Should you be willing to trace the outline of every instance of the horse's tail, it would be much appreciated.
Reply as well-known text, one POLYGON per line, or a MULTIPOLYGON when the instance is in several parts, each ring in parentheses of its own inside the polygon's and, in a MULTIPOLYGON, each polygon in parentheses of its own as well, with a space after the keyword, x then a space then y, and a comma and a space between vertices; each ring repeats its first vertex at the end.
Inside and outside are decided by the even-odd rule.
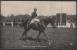
POLYGON ((22 20, 22 22, 20 26, 21 27, 25 27, 28 21, 28 19, 24 20, 26 21, 22 20))

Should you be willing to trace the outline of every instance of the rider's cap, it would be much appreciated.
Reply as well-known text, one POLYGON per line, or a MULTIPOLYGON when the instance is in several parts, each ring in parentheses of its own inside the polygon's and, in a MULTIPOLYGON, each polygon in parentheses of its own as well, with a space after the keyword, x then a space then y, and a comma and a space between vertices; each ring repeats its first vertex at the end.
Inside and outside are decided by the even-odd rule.
POLYGON ((34 7, 34 11, 37 11, 36 7, 35 9, 34 7))

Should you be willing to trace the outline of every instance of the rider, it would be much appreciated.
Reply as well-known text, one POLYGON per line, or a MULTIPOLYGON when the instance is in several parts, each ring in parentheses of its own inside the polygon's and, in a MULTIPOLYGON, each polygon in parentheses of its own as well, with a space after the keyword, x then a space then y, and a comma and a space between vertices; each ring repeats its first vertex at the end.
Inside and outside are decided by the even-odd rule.
POLYGON ((36 14, 37 10, 35 7, 34 10, 31 15, 31 17, 32 19, 36 17, 37 17, 37 12, 36 14))
POLYGON ((34 10, 31 15, 31 20, 30 18, 32 24, 34 21, 38 21, 40 20, 36 19, 37 15, 36 11, 37 13, 37 9, 35 7, 34 10))

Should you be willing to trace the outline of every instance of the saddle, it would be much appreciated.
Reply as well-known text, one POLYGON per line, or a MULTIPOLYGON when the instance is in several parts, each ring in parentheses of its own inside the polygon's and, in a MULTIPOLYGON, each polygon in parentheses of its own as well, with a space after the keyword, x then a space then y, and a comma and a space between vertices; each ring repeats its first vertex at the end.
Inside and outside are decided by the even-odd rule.
POLYGON ((41 21, 37 18, 35 18, 31 20, 30 23, 30 24, 35 22, 39 22, 41 21))

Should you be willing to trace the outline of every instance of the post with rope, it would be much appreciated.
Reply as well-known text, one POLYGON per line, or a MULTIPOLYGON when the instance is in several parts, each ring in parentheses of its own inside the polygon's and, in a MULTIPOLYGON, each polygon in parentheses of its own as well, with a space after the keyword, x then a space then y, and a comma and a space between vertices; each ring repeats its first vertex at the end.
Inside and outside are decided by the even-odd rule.
POLYGON ((5 26, 5 22, 3 22, 3 26, 5 26))
POLYGON ((73 28, 73 21, 71 17, 70 24, 70 30, 74 29, 73 28))
POLYGON ((13 22, 11 22, 12 28, 13 26, 13 22))

